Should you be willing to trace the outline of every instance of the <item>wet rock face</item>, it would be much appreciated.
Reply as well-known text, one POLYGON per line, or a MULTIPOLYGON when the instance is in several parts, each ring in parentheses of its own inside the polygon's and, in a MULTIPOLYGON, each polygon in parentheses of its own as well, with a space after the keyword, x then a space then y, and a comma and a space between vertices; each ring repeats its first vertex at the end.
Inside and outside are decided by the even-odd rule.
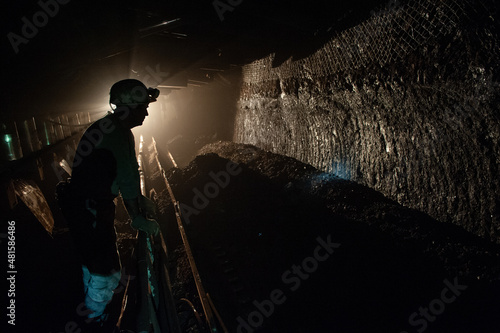
MULTIPOLYGON (((295 67, 312 74, 289 74, 290 63, 273 69, 274 75, 260 75, 266 79, 254 81, 257 65, 244 71, 242 94, 236 119, 235 141, 249 143, 274 152, 291 156, 338 176, 370 187, 408 207, 420 210, 443 222, 452 222, 475 234, 500 243, 500 225, 499 162, 500 158, 499 71, 498 25, 484 13, 475 17, 471 16, 449 34, 441 38, 428 40, 425 45, 393 63, 322 75, 322 70, 312 68, 328 64, 306 62, 295 67)), ((317 52, 327 54, 330 50, 326 47, 317 52)))

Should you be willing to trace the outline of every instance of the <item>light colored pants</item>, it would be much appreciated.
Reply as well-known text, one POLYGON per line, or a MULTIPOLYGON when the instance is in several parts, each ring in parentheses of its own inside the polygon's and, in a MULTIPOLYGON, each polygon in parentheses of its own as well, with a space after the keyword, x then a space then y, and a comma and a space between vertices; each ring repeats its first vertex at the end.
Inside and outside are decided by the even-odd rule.
POLYGON ((91 273, 85 265, 82 266, 83 274, 83 278, 85 297, 85 303, 87 308, 93 312, 88 315, 88 318, 97 318, 102 315, 107 305, 112 299, 114 290, 118 285, 121 278, 121 272, 117 271, 110 275, 104 275, 91 273))

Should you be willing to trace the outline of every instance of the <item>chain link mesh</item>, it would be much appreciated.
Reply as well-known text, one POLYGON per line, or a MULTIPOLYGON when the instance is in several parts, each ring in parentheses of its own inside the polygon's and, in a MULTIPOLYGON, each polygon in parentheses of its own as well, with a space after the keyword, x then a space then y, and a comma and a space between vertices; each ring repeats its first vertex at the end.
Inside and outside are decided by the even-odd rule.
POLYGON ((280 66, 273 69, 273 54, 243 67, 243 82, 251 84, 271 80, 292 78, 305 78, 325 76, 341 72, 347 72, 375 65, 384 66, 398 60, 404 59, 408 54, 425 45, 431 40, 440 38, 453 33, 469 15, 467 14, 475 11, 473 4, 467 1, 411 0, 406 3, 395 8, 371 16, 371 18, 360 24, 344 31, 328 42, 324 46, 309 57, 295 61, 289 59, 280 66))

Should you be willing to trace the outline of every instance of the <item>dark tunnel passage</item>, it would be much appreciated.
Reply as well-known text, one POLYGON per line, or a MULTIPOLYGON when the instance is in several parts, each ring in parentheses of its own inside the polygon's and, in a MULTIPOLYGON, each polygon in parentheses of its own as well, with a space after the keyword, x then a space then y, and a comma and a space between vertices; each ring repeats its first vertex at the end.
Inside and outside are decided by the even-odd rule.
MULTIPOLYGON (((121 199, 115 199, 117 242, 122 260, 122 279, 110 305, 110 328, 96 329, 83 319, 81 271, 69 230, 54 197, 56 183, 69 178, 77 144, 86 127, 109 112, 109 88, 122 78, 134 78, 161 91, 157 102, 150 104, 144 125, 132 129, 148 195, 155 201, 166 255, 156 262, 155 269, 164 264, 173 301, 171 311, 180 323, 175 330, 158 314, 160 329, 151 318, 146 332, 272 332, 377 332, 500 333, 500 88, 498 3, 488 0, 310 1, 193 0, 81 2, 45 0, 13 2, 2 11, 3 55, 2 109, 0 115, 1 228, 0 237, 6 280, 1 332, 140 332, 141 295, 137 236, 121 199), (200 280, 210 297, 212 315, 196 281, 200 280), (191 250, 199 272, 198 278, 190 260, 191 250), (187 247, 181 230, 185 230, 191 249, 187 247), (178 203, 172 203, 169 185, 178 203)), ((153 295, 156 285, 150 282, 146 294, 153 295)))

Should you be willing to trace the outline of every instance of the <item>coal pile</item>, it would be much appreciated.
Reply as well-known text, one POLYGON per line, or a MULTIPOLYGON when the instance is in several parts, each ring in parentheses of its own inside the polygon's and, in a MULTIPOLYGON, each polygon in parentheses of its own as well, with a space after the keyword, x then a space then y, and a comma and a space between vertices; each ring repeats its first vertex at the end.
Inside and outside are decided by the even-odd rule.
POLYGON ((203 147, 197 157, 185 168, 168 170, 167 175, 181 208, 195 258, 204 284, 230 332, 498 332, 500 324, 497 314, 500 309, 500 248, 451 224, 441 223, 420 212, 403 207, 374 190, 324 173, 295 159, 264 151, 253 146, 226 142, 217 142, 203 147))

